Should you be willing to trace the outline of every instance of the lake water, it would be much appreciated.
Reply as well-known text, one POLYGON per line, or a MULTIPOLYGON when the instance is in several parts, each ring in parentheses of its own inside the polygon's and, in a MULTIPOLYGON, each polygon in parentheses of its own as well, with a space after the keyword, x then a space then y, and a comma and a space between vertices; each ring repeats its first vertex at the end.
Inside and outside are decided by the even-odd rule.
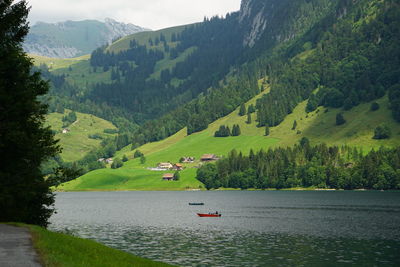
POLYGON ((52 216, 50 230, 65 231, 78 236, 95 240, 112 247, 144 257, 181 266, 400 266, 400 192, 294 191, 204 191, 200 192, 74 192, 56 193, 56 208, 58 213, 52 216), (222 213, 221 218, 199 218, 195 212, 212 212, 218 211, 222 213), (188 202, 204 202, 205 206, 189 206, 188 202))

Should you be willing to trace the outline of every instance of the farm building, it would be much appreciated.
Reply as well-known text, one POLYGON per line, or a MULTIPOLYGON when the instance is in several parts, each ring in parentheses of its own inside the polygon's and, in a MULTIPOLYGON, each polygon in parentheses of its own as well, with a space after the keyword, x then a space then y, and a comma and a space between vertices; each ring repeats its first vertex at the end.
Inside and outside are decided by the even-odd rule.
POLYGON ((218 160, 218 156, 217 158, 215 154, 206 154, 202 155, 202 156, 200 160, 204 162, 209 161, 211 161, 218 160))
POLYGON ((163 178, 161 179, 165 180, 170 181, 174 179, 174 174, 170 173, 165 173, 164 175, 163 173, 163 178))
POLYGON ((158 164, 158 168, 163 169, 172 169, 173 167, 174 166, 170 163, 168 162, 166 163, 160 163, 158 164))
POLYGON ((183 169, 183 165, 179 163, 177 163, 173 165, 173 169, 175 170, 179 170, 178 171, 183 169))
POLYGON ((194 157, 182 157, 180 160, 181 163, 193 163, 195 159, 194 157))

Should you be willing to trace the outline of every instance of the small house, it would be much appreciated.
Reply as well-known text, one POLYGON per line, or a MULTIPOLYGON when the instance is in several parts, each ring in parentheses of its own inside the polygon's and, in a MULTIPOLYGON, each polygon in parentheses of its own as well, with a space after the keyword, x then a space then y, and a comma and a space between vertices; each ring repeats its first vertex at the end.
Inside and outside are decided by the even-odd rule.
POLYGON ((62 130, 62 133, 65 134, 71 131, 67 128, 66 128, 62 130))
POLYGON ((100 158, 96 161, 100 162, 104 162, 105 160, 105 158, 100 158))
POLYGON ((165 173, 164 175, 163 173, 163 178, 161 179, 165 180, 170 181, 174 179, 174 174, 170 173, 165 173))
POLYGON ((165 170, 169 169, 172 169, 173 167, 174 166, 170 163, 169 162, 165 163, 160 163, 158 164, 158 168, 163 169, 167 169, 165 170))
POLYGON ((104 161, 108 164, 112 164, 113 163, 113 159, 112 158, 108 158, 104 161))
POLYGON ((173 169, 176 170, 180 171, 181 170, 183 169, 183 165, 179 163, 177 163, 173 165, 173 169))
POLYGON ((182 157, 180 160, 181 163, 193 163, 195 159, 194 157, 182 157))
POLYGON ((202 155, 202 156, 200 160, 203 162, 206 162, 211 161, 218 160, 218 159, 215 154, 206 154, 202 155))

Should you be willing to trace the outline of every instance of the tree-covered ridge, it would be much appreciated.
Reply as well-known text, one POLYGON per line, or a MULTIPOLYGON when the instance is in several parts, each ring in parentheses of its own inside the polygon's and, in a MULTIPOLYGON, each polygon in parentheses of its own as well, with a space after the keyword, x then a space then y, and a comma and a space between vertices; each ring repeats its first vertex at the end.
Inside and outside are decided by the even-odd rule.
POLYGON ((338 108, 350 109, 362 102, 367 102, 380 97, 389 91, 394 116, 398 121, 399 107, 396 103, 400 100, 398 89, 400 65, 398 60, 400 51, 400 7, 398 1, 360 1, 355 3, 340 1, 336 9, 289 49, 280 52, 287 54, 283 57, 278 54, 267 57, 264 62, 271 82, 271 93, 257 103, 257 118, 260 127, 268 124, 273 126, 279 124, 283 119, 301 101, 308 98, 307 112, 314 110, 320 105, 338 108), (303 50, 299 56, 292 57, 303 50), (372 16, 370 10, 374 10, 372 16))
POLYGON ((252 149, 247 157, 234 150, 225 158, 214 164, 208 164, 200 167, 197 173, 197 179, 204 183, 208 189, 223 187, 228 188, 239 188, 243 189, 254 188, 261 189, 274 188, 279 189, 301 187, 310 187, 340 189, 400 189, 400 148, 382 148, 377 151, 373 150, 364 155, 361 149, 344 146, 340 147, 336 146, 330 147, 324 144, 316 146, 310 146, 307 139, 302 139, 301 144, 286 148, 270 149, 266 151, 261 150, 255 154, 252 149))

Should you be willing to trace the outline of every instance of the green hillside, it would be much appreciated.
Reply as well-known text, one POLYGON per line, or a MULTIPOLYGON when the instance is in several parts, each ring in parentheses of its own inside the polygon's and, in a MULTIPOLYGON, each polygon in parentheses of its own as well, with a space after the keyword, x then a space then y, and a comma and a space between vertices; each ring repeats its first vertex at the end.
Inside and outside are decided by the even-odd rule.
POLYGON ((34 54, 29 54, 27 55, 33 59, 33 61, 34 65, 39 66, 43 64, 47 65, 47 66, 51 72, 58 69, 67 68, 84 60, 85 60, 89 59, 90 55, 84 55, 79 57, 73 58, 67 58, 63 59, 59 58, 54 58, 42 56, 34 54))
POLYGON ((59 144, 60 144, 63 150, 61 154, 62 159, 67 162, 79 160, 88 152, 94 148, 99 147, 102 139, 95 139, 89 138, 89 135, 94 135, 96 134, 104 138, 110 137, 114 135, 104 133, 104 129, 116 129, 116 127, 111 123, 105 120, 99 118, 93 115, 76 112, 77 120, 69 126, 67 127, 70 131, 67 133, 62 133, 63 127, 62 118, 71 111, 67 110, 63 114, 57 113, 52 113, 47 116, 47 122, 56 133, 56 139, 60 140, 59 144))
MULTIPOLYGON (((195 179, 196 170, 195 166, 200 164, 198 160, 202 154, 213 153, 219 156, 226 156, 233 148, 246 154, 252 149, 257 150, 280 146, 284 147, 292 145, 300 140, 304 136, 310 139, 312 144, 316 144, 324 142, 331 145, 346 145, 362 147, 367 151, 373 148, 378 148, 382 145, 389 146, 395 146, 400 145, 400 124, 391 119, 387 121, 391 117, 386 96, 377 101, 381 108, 376 111, 370 111, 370 103, 361 104, 349 111, 344 111, 340 109, 330 109, 326 112, 326 108, 321 107, 316 111, 306 114, 305 109, 306 101, 299 104, 286 118, 279 126, 270 128, 270 136, 264 137, 265 127, 257 128, 255 120, 250 124, 246 123, 247 116, 238 116, 239 108, 230 114, 210 124, 206 130, 187 136, 185 128, 167 139, 157 142, 149 143, 137 149, 145 154, 146 160, 145 164, 141 164, 139 159, 133 159, 134 151, 130 151, 130 146, 123 149, 116 154, 116 158, 121 158, 124 154, 131 159, 118 169, 102 169, 91 172, 75 180, 60 186, 59 190, 73 191, 88 190, 183 190, 204 188, 202 184, 195 179), (166 162, 177 163, 182 156, 192 156, 196 158, 195 163, 187 163, 179 181, 161 181, 162 174, 172 172, 168 171, 161 172, 146 170, 147 167, 154 167, 160 162, 166 162), (237 137, 218 138, 213 136, 215 131, 222 125, 232 126, 239 123, 242 134, 237 137), (386 121, 392 131, 392 138, 384 140, 376 140, 372 138, 375 127, 380 124, 382 120, 386 121), (335 126, 335 117, 338 112, 343 112, 344 116, 347 121, 344 125, 335 126), (291 130, 295 119, 298 125, 296 130, 291 130)), ((246 103, 246 105, 255 104, 256 100, 269 91, 265 91, 246 103)))
POLYGON ((302 102, 294 109, 293 113, 288 115, 282 123, 276 127, 271 127, 271 137, 281 139, 277 144, 281 146, 290 146, 296 143, 303 137, 309 138, 312 144, 326 143, 332 145, 346 145, 362 147, 366 150, 375 149, 381 146, 396 146, 400 145, 400 124, 392 118, 387 96, 385 96, 375 101, 380 105, 379 110, 375 111, 370 110, 371 103, 364 103, 348 111, 339 109, 319 107, 316 111, 311 112, 307 114, 305 111, 307 101, 302 102), (389 139, 377 140, 372 138, 374 134, 374 129, 383 122, 388 125, 392 133, 392 137, 389 139), (336 113, 342 113, 347 122, 344 125, 336 126, 336 113), (291 130, 295 119, 297 123, 296 130, 291 130), (298 130, 301 132, 299 135, 298 130))
MULTIPOLYGON (((154 40, 162 34, 165 36, 167 43, 172 44, 171 38, 172 34, 177 34, 181 33, 184 29, 191 25, 183 25, 179 26, 163 29, 156 31, 146 31, 133 34, 122 38, 118 40, 106 49, 107 51, 117 53, 128 49, 130 44, 130 40, 135 40, 141 45, 145 45, 149 48, 157 48, 154 46, 149 46, 149 39, 154 40)), ((157 47, 161 49, 162 43, 157 47)))

